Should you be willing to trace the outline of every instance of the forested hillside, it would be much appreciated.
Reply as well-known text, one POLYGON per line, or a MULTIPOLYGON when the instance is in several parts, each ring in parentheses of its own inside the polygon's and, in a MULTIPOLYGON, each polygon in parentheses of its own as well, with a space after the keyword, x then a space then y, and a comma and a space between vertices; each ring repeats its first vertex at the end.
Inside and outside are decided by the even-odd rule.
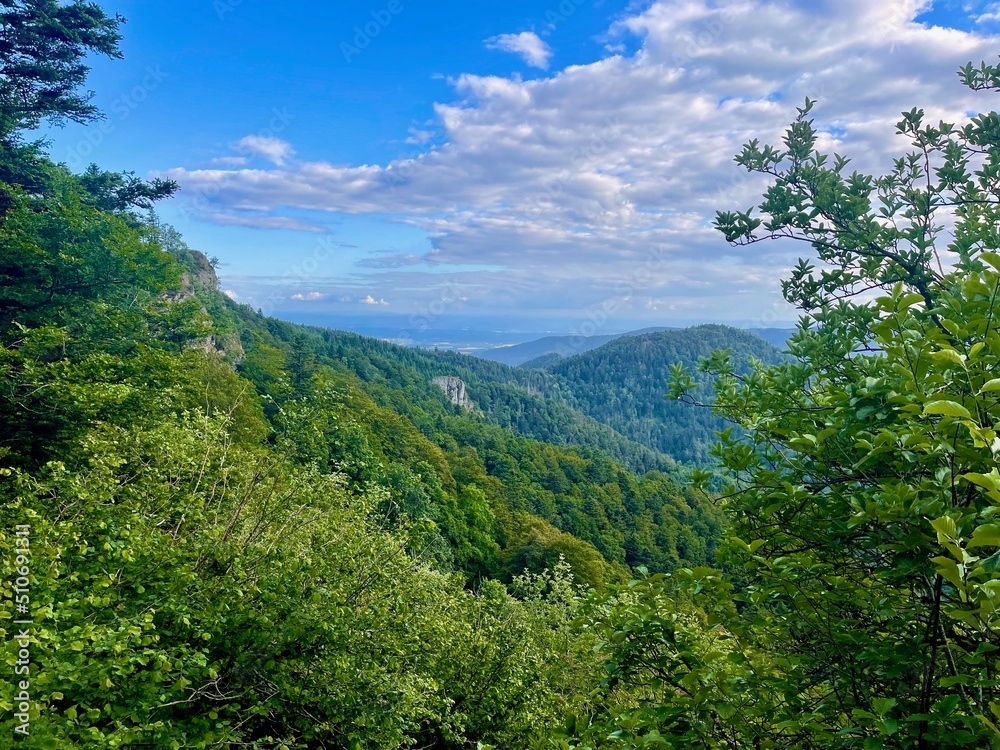
POLYGON ((669 383, 671 365, 681 363, 693 371, 700 360, 719 350, 729 350, 738 372, 748 372, 754 359, 772 365, 782 360, 781 351, 750 332, 719 325, 705 325, 687 329, 657 332, 620 338, 591 351, 562 360, 546 368, 561 385, 563 397, 579 410, 632 440, 686 463, 705 465, 710 462, 709 450, 717 441, 716 433, 727 428, 726 422, 709 409, 697 409, 665 398, 669 383))
MULTIPOLYGON (((5 600, 12 603, 11 575, 23 541, 13 529, 29 529, 31 573, 24 613, 32 616, 30 746, 285 747, 527 747, 556 725, 597 668, 590 642, 570 627, 581 592, 624 582, 638 564, 662 571, 710 562, 723 523, 705 495, 656 470, 634 475, 600 447, 645 468, 672 469, 672 463, 556 402, 532 396, 533 376, 498 365, 406 349, 348 334, 310 329, 265 317, 221 295, 211 263, 148 210, 178 186, 98 169, 72 175, 21 134, 44 117, 94 118, 96 113, 72 91, 86 73, 80 58, 86 50, 116 55, 119 24, 91 5, 11 13, 3 22, 19 26, 23 59, 48 56, 18 69, 17 93, 3 99, 0 219, 0 491, 5 600), (470 413, 451 404, 431 381, 436 374, 468 377, 477 407, 470 413)), ((0 686, 0 732, 11 738, 16 727, 14 681, 0 686)))
MULTIPOLYGON (((391 358, 404 361, 423 375, 422 381, 439 374, 459 374, 469 383, 471 397, 486 418, 524 435, 557 443, 596 447, 638 471, 656 469, 673 472, 675 460, 689 466, 711 464, 710 449, 717 440, 717 433, 732 426, 709 409, 700 409, 668 400, 665 396, 669 383, 671 366, 681 364, 693 371, 701 360, 718 350, 728 350, 739 372, 748 372, 754 359, 771 365, 783 359, 782 351, 754 333, 722 325, 706 325, 683 329, 674 329, 618 336, 569 358, 547 355, 516 368, 456 353, 411 351, 397 354, 393 345, 366 340, 365 351, 391 352, 391 358)), ((348 345, 359 337, 326 333, 348 345)), ((403 388, 405 380, 397 374, 395 384, 403 388)), ((772 331, 776 338, 791 333, 772 331)), ((700 395, 708 393, 707 382, 700 395)))
MULTIPOLYGON (((315 404, 322 398, 313 385, 320 377, 328 388, 339 389, 355 430, 352 438, 337 439, 341 427, 324 426, 324 444, 353 446, 354 450, 338 456, 335 449, 325 460, 363 486, 364 480, 385 484, 376 467, 392 465, 397 473, 415 464, 436 463, 438 479, 458 494, 458 505, 467 512, 485 497, 484 515, 528 513, 545 519, 560 530, 593 544, 610 563, 672 569, 681 561, 708 560, 718 531, 718 515, 703 497, 690 494, 674 477, 655 470, 636 477, 597 449, 602 436, 610 436, 612 447, 625 446, 633 457, 669 467, 671 463, 623 440, 606 428, 582 423, 591 432, 576 431, 582 421, 563 406, 531 395, 516 384, 496 385, 482 379, 484 363, 457 355, 426 353, 347 333, 312 329, 262 317, 245 306, 236 305, 214 290, 205 289, 200 297, 218 306, 214 316, 240 332, 242 355, 237 371, 250 379, 275 411, 289 398, 315 404), (471 413, 449 403, 431 378, 456 372, 470 378, 473 402, 491 416, 471 413), (531 421, 515 432, 503 428, 505 411, 512 404, 531 421), (524 431, 540 431, 541 424, 555 440, 549 443, 520 436, 524 431), (566 420, 568 436, 553 414, 566 420), (378 451, 375 457, 364 455, 370 448, 378 451), (575 439, 583 445, 567 447, 575 439)), ((523 530, 490 526, 484 530, 491 541, 461 561, 463 569, 493 576, 506 575, 493 563, 492 544, 503 543, 509 571, 522 571, 525 551, 512 543, 539 545, 537 538, 525 539, 523 530)), ((433 517, 433 508, 406 508, 408 518, 426 515, 447 530, 456 524, 433 517)), ((538 547, 537 567, 559 556, 538 547)), ((466 547, 454 534, 450 538, 453 546, 466 547)), ((404 486, 395 488, 404 495, 413 494, 404 486)))
POLYGON ((563 383, 544 372, 533 372, 449 351, 429 351, 406 347, 346 332, 300 326, 274 321, 267 324, 276 335, 322 358, 328 363, 355 374, 379 403, 390 406, 424 425, 425 413, 439 410, 443 394, 432 382, 436 376, 458 376, 467 384, 475 415, 523 436, 560 445, 585 447, 606 453, 637 473, 653 470, 676 473, 676 463, 667 455, 625 437, 571 406, 572 398, 563 383))
POLYGON ((769 364, 782 360, 781 351, 753 333, 725 326, 710 325, 621 336, 579 355, 517 367, 454 352, 411 349, 349 333, 317 329, 301 329, 286 323, 286 331, 300 330, 297 336, 310 337, 314 349, 325 351, 357 375, 377 398, 419 419, 415 404, 438 404, 441 391, 430 383, 437 376, 458 376, 465 381, 476 412, 486 420, 531 438, 556 444, 590 447, 612 456, 636 473, 657 470, 673 475, 678 470, 676 462, 699 466, 710 464, 709 449, 717 440, 717 432, 727 428, 726 421, 710 412, 667 400, 670 366, 680 363, 691 369, 715 350, 728 349, 741 372, 746 372, 755 358, 769 364))
MULTIPOLYGON (((561 362, 551 372, 515 369, 453 354, 423 352, 268 318, 221 295, 213 264, 150 211, 179 186, 91 167, 80 175, 55 162, 28 135, 45 121, 94 122, 99 115, 83 92, 89 55, 119 56, 121 19, 86 1, 11 0, 0 14, 0 658, 0 747, 522 750, 750 749, 939 750, 1000 747, 1000 377, 1000 114, 988 112, 959 125, 927 125, 922 109, 905 113, 897 128, 914 150, 882 177, 848 172, 846 158, 821 154, 808 100, 778 148, 752 140, 737 157, 738 165, 771 181, 756 210, 718 213, 715 227, 735 246, 788 238, 809 244, 816 256, 795 266, 781 290, 802 316, 786 357, 749 334, 713 326, 635 337, 561 362), (585 417, 575 405, 654 444, 680 424, 691 441, 714 429, 707 410, 738 428, 723 433, 713 453, 728 483, 717 505, 699 487, 718 475, 702 469, 681 485, 668 459, 585 417), (439 375, 467 379, 473 404, 454 405, 432 380, 439 375), (678 411, 656 410, 665 391, 678 411)), ((971 91, 1000 92, 1000 67, 984 64, 960 71, 971 91)), ((672 452, 704 453, 677 440, 672 452)))

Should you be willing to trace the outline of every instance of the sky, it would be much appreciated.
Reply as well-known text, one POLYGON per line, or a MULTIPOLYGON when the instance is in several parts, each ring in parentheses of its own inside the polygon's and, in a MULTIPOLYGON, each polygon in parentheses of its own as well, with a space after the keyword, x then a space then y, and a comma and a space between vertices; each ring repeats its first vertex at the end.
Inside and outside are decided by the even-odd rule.
POLYGON ((1000 3, 989 0, 533 0, 475 3, 440 0, 340 0, 336 3, 250 0, 108 0, 101 5, 126 17, 123 61, 95 60, 90 85, 107 117, 100 125, 71 125, 48 132, 53 157, 80 171, 88 164, 175 179, 182 191, 158 210, 195 248, 218 258, 222 286, 231 297, 280 317, 423 343, 456 337, 508 344, 541 333, 611 333, 643 327, 719 322, 754 327, 787 326, 796 316, 780 297, 780 280, 804 250, 795 242, 731 248, 711 226, 715 211, 754 206, 765 184, 734 165, 733 156, 750 138, 776 143, 806 96, 820 100, 815 113, 822 149, 851 155, 859 169, 882 173, 908 145, 894 134, 900 112, 919 105, 934 120, 958 121, 996 107, 995 95, 967 92, 954 75, 960 65, 1000 55, 1000 3))

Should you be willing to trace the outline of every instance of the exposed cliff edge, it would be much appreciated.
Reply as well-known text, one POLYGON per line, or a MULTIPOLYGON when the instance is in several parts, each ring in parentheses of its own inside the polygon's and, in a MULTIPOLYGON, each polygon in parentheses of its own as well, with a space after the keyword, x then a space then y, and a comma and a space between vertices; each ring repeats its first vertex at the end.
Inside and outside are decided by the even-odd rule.
POLYGON ((461 378, 450 376, 435 377, 432 382, 440 387, 444 392, 451 403, 459 406, 470 412, 474 409, 472 402, 468 397, 466 384, 461 378))
MULTIPOLYGON (((199 251, 186 248, 173 253, 184 269, 180 282, 179 288, 165 293, 165 298, 172 302, 181 303, 196 299, 203 303, 202 311, 209 316, 209 311, 204 305, 206 294, 218 294, 219 280, 212 262, 208 257, 199 251)), ((238 332, 230 330, 221 332, 219 336, 211 335, 188 342, 188 347, 198 349, 224 357, 234 367, 242 363, 245 353, 238 332)))
POLYGON ((207 256, 196 250, 185 249, 173 253, 184 269, 181 279, 180 287, 167 293, 168 298, 172 301, 185 301, 196 297, 196 292, 200 289, 210 290, 214 291, 218 288, 219 282, 215 269, 207 256))

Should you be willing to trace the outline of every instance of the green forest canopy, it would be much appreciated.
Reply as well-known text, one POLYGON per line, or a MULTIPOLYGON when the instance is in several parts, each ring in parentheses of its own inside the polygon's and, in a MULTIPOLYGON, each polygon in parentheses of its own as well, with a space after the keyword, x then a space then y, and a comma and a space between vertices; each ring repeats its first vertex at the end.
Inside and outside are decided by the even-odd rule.
MULTIPOLYGON (((1000 281, 1000 116, 989 112, 962 126, 928 125, 915 109, 898 125, 915 149, 882 178, 848 172, 846 160, 818 155, 808 102, 779 149, 750 143, 737 162, 773 180, 757 213, 720 213, 717 226, 732 243, 791 237, 811 242, 816 260, 802 262, 782 288, 803 317, 788 360, 737 367, 726 351, 707 357, 700 368, 714 379, 715 412, 738 426, 714 452, 732 481, 719 510, 663 469, 636 475, 600 450, 599 438, 636 461, 641 454, 614 432, 564 433, 556 411, 537 422, 556 433, 551 443, 517 434, 496 414, 465 414, 436 391, 413 354, 265 318, 219 295, 206 260, 141 210, 176 187, 93 170, 74 176, 21 136, 41 118, 96 115, 81 92, 87 52, 118 56, 118 22, 90 3, 5 2, 4 31, 29 76, 23 85, 3 70, 0 229, 0 542, 6 619, 12 611, 16 525, 31 526, 31 710, 26 747, 631 748, 906 748, 997 747, 1000 739, 996 668, 1000 479, 996 465, 1000 343, 995 318, 1000 281), (947 273, 934 262, 944 236, 959 263, 947 273), (938 232, 945 213, 957 217, 953 232, 938 232), (858 288, 875 293, 874 304, 856 300, 858 288)), ((14 681, 1 680, 0 733, 15 737, 14 681)), ((1000 90, 1000 68, 985 65, 961 72, 973 90, 1000 90)), ((700 402, 701 388, 680 364, 673 369, 672 396, 700 402)), ((1 633, 8 668, 18 657, 7 619, 1 633)), ((523 389, 504 392, 497 403, 518 404, 523 389)))

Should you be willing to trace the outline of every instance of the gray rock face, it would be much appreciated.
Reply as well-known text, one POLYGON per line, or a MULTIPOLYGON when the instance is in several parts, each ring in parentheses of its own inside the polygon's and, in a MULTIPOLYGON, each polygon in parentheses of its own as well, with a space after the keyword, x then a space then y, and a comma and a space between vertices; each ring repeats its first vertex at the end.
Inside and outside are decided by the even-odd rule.
MULTIPOLYGON (((198 292, 217 293, 219 282, 215 269, 208 257, 199 251, 186 249, 176 256, 184 268, 178 289, 166 291, 162 296, 167 302, 182 303, 198 298, 198 292)), ((233 331, 218 339, 213 335, 188 341, 187 348, 200 350, 223 357, 234 367, 242 363, 245 355, 238 333, 233 331)), ((202 307, 203 314, 208 315, 206 308, 202 307)))
POLYGON ((195 298, 196 286, 209 290, 215 290, 218 286, 218 278, 216 272, 208 258, 203 253, 193 250, 188 250, 180 260, 185 270, 181 277, 180 288, 166 292, 166 296, 170 301, 181 302, 195 298))
POLYGON ((463 380, 457 377, 444 376, 435 378, 431 381, 441 388, 452 403, 461 407, 468 411, 472 411, 473 406, 468 397, 466 385, 463 380))

